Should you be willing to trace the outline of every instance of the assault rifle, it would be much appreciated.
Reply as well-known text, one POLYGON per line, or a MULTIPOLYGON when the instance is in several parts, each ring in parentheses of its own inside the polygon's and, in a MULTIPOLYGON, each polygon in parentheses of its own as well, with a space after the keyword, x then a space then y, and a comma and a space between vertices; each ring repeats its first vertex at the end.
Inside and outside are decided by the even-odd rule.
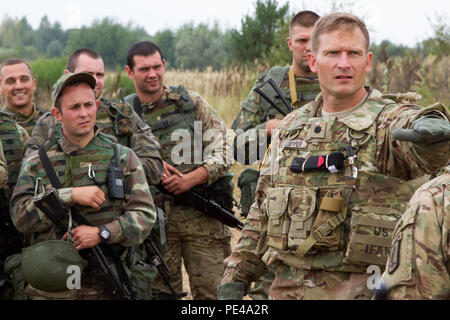
POLYGON ((152 239, 149 236, 144 243, 146 252, 149 258, 150 263, 157 268, 158 272, 161 277, 163 281, 169 288, 171 292, 174 299, 178 300, 187 295, 186 291, 178 295, 170 283, 170 274, 171 272, 169 267, 158 250, 152 239))
POLYGON ((185 205, 193 207, 203 212, 207 215, 217 220, 230 227, 242 230, 244 225, 239 219, 235 217, 233 213, 224 208, 218 203, 212 199, 208 199, 204 197, 198 193, 192 190, 187 191, 176 196, 173 195, 165 189, 161 182, 157 187, 162 193, 172 195, 175 199, 175 204, 185 205))
MULTIPOLYGON (((291 112, 293 111, 292 107, 289 103, 285 98, 278 87, 275 83, 272 78, 268 78, 260 85, 254 88, 253 90, 263 97, 268 103, 280 113, 284 116, 288 115, 285 111, 275 104, 275 102, 262 91, 261 88, 265 86, 267 84, 269 84, 281 99, 286 107, 291 112)), ((266 115, 263 115, 264 119, 266 118, 266 115)))
MULTIPOLYGON (((133 298, 129 285, 119 279, 111 267, 103 251, 108 251, 110 257, 111 257, 115 260, 111 253, 111 248, 98 246, 90 247, 90 251, 94 259, 98 264, 101 270, 112 286, 112 293, 123 300, 132 300, 133 298)), ((33 202, 37 208, 39 208, 55 225, 63 230, 67 230, 67 228, 62 221, 62 220, 67 218, 70 210, 62 204, 56 194, 56 190, 52 189, 44 194, 42 197, 34 199, 33 202)), ((72 209, 72 215, 75 222, 74 225, 91 225, 87 220, 72 209)))

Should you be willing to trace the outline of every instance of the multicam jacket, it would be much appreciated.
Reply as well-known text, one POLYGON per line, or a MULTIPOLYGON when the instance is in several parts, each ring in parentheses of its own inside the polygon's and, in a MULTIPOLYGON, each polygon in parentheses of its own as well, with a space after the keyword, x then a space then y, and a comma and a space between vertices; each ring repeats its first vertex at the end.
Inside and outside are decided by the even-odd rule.
POLYGON ((406 210, 398 223, 394 232, 391 253, 387 262, 387 266, 382 278, 389 289, 389 299, 450 299, 450 244, 449 240, 450 224, 450 166, 448 166, 443 174, 420 187, 411 199, 406 210))
MULTIPOLYGON (((96 124, 103 132, 116 138, 119 143, 132 149, 140 159, 142 161, 147 178, 148 184, 153 185, 158 184, 160 180, 163 166, 159 152, 160 146, 153 134, 149 126, 145 124, 133 110, 130 105, 111 101, 104 98, 100 99, 96 124)), ((27 155, 50 139, 61 137, 61 125, 49 111, 38 121, 27 145, 27 155)))
POLYGON ((6 113, 5 114, 9 115, 12 120, 22 126, 27 131, 28 135, 31 135, 33 129, 37 122, 40 117, 48 111, 41 107, 33 105, 33 110, 32 114, 28 117, 23 117, 20 113, 16 112, 7 106, 2 110, 6 113))
POLYGON ((302 269, 366 273, 367 266, 374 264, 383 267, 390 250, 393 230, 415 189, 424 182, 423 175, 431 173, 447 162, 450 154, 450 146, 417 146, 411 143, 393 140, 391 133, 396 128, 408 128, 413 121, 426 114, 433 113, 450 118, 448 110, 439 104, 424 108, 408 105, 400 105, 391 100, 384 99, 379 91, 366 88, 369 93, 362 105, 350 115, 340 119, 335 117, 325 118, 321 116, 322 98, 320 94, 313 102, 287 116, 280 124, 279 131, 274 137, 270 151, 263 164, 255 198, 239 241, 231 256, 227 258, 223 282, 241 281, 247 284, 258 279, 264 273, 264 263, 270 265, 277 263, 302 269), (303 171, 302 160, 308 159, 311 170, 303 171), (339 168, 336 158, 340 158, 343 169, 339 168), (352 155, 355 151, 356 158, 344 158, 352 155))

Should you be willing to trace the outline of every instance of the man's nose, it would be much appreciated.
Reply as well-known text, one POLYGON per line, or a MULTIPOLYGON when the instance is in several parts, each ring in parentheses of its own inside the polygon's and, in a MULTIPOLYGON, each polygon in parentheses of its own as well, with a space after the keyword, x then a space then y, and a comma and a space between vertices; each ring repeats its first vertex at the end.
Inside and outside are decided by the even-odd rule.
POLYGON ((338 67, 342 69, 346 69, 350 68, 350 62, 348 56, 346 52, 342 52, 339 56, 338 67))

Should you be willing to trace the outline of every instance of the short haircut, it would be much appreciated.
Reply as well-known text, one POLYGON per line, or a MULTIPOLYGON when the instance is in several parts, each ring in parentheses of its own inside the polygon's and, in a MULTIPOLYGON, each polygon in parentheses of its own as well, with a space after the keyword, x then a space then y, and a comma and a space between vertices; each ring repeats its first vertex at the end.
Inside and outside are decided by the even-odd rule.
POLYGON ((87 48, 82 48, 73 52, 69 57, 67 61, 66 68, 69 72, 74 73, 77 66, 78 60, 79 57, 83 54, 84 54, 94 59, 102 59, 100 55, 95 51, 91 49, 87 48))
POLYGON ((161 60, 164 60, 161 49, 155 44, 153 42, 147 41, 141 41, 132 45, 127 54, 127 60, 126 62, 128 67, 129 67, 132 71, 135 65, 134 58, 134 56, 139 55, 137 56, 142 56, 146 57, 152 55, 157 52, 161 55, 161 60))
POLYGON ((9 58, 2 62, 2 63, 0 66, 0 77, 1 75, 2 69, 6 66, 8 66, 20 64, 25 64, 28 68, 29 69, 31 74, 31 78, 34 79, 33 73, 31 68, 29 64, 25 61, 21 59, 17 58, 9 58))
POLYGON ((315 25, 311 38, 311 48, 312 52, 317 52, 319 45, 319 39, 320 35, 338 30, 352 31, 356 28, 359 28, 363 34, 366 41, 366 51, 368 51, 370 46, 370 38, 369 33, 366 26, 363 21, 354 15, 346 13, 333 13, 320 18, 319 20, 315 25))
MULTIPOLYGON (((54 104, 54 106, 58 109, 61 114, 62 112, 62 107, 61 102, 63 94, 66 88, 71 87, 76 87, 84 83, 85 85, 86 83, 86 82, 79 80, 81 81, 78 81, 68 84, 58 96, 54 104)), ((92 91, 94 92, 94 96, 95 96, 95 92, 93 88, 92 91)))
POLYGON ((290 34, 294 26, 300 26, 305 28, 309 28, 314 26, 315 23, 319 20, 320 16, 314 12, 312 11, 304 10, 306 11, 302 11, 298 12, 290 21, 289 30, 290 34))

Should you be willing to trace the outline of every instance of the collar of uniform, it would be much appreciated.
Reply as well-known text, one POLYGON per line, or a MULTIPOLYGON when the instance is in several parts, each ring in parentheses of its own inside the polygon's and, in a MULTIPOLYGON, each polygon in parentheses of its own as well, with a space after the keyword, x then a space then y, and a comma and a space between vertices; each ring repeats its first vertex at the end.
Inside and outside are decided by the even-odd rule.
POLYGON ((18 112, 17 112, 8 106, 5 106, 3 110, 7 113, 9 114, 19 121, 25 123, 29 121, 31 121, 36 117, 39 112, 39 111, 35 105, 32 105, 33 110, 29 117, 24 116, 18 112))
POLYGON ((155 101, 151 103, 145 103, 141 101, 141 105, 144 106, 144 105, 147 106, 148 109, 153 109, 159 101, 163 101, 168 99, 168 95, 171 91, 170 87, 164 84, 163 85, 163 93, 159 100, 155 101))
POLYGON ((360 103, 362 103, 361 107, 360 107, 351 114, 345 117, 337 120, 344 124, 352 129, 357 131, 361 131, 366 129, 370 127, 377 118, 384 106, 379 104, 379 101, 382 100, 382 94, 378 90, 368 87, 364 88, 369 92, 365 99, 360 103))
MULTIPOLYGON (((72 155, 73 153, 83 149, 86 147, 82 148, 78 145, 73 143, 66 138, 64 134, 63 134, 61 138, 59 139, 58 144, 59 148, 66 154, 68 155, 72 155)), ((94 127, 94 136, 90 142, 88 144, 92 143, 93 140, 98 136, 100 132, 100 131, 96 124, 94 127)))

